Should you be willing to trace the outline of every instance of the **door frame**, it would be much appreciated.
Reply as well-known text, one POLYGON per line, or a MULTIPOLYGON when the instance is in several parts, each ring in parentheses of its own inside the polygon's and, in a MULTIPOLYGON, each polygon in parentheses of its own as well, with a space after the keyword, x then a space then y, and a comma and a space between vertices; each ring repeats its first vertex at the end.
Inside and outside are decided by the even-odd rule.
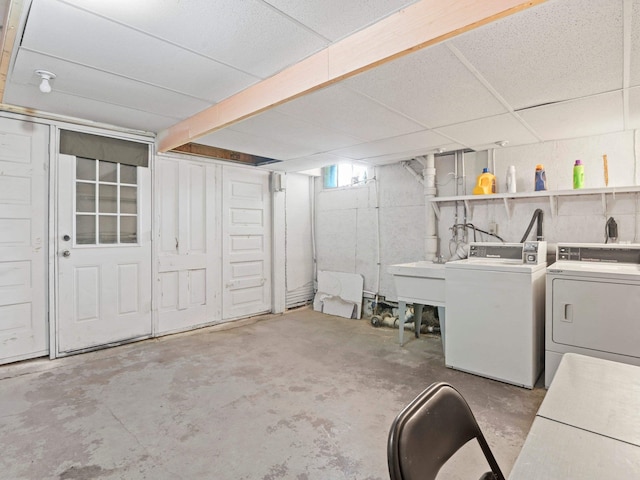
POLYGON ((149 278, 151 294, 151 333, 149 338, 154 336, 155 315, 156 305, 153 284, 157 268, 156 264, 155 245, 153 232, 154 224, 154 176, 155 144, 153 138, 146 136, 116 131, 88 127, 60 122, 53 122, 50 126, 49 161, 49 236, 48 240, 49 256, 49 289, 49 308, 48 312, 49 326, 49 358, 53 359, 84 352, 97 350, 113 346, 140 341, 140 337, 116 342, 67 353, 60 353, 58 342, 59 324, 58 320, 59 302, 58 264, 57 255, 61 248, 58 227, 59 187, 58 189, 60 129, 64 129, 142 143, 149 144, 149 165, 150 173, 151 219, 150 241, 151 257, 151 274, 149 278))

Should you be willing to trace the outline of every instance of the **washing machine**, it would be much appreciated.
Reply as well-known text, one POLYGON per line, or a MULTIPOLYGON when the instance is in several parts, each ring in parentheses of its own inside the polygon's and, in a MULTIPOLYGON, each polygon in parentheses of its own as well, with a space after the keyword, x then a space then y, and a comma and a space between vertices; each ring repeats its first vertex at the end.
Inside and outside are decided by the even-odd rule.
POLYGON ((446 263, 445 268, 445 289, 447 320, 447 340, 445 346, 445 365, 451 368, 532 389, 542 370, 544 355, 544 303, 546 264, 546 242, 527 242, 523 244, 470 243, 468 259, 446 263))
POLYGON ((571 352, 640 366, 640 245, 604 244, 575 244, 559 243, 556 247, 556 262, 548 267, 546 283, 545 364, 545 386, 549 387, 564 353, 571 352))

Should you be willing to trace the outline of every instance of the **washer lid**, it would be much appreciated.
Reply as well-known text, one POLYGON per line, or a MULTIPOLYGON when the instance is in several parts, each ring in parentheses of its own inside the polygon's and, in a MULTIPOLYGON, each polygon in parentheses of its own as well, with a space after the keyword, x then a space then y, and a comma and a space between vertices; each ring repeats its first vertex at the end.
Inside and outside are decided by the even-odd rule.
POLYGON ((612 263, 585 262, 575 261, 557 261, 547 268, 547 275, 571 275, 617 279, 633 277, 633 280, 640 280, 640 265, 636 264, 620 263, 616 264, 612 263))

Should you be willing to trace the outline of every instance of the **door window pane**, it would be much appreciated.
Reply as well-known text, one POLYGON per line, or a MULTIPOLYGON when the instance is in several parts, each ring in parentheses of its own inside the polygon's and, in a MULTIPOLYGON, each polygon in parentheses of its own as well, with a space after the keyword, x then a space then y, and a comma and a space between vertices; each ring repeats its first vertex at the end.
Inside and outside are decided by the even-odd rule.
POLYGON ((96 161, 94 160, 82 158, 78 157, 76 163, 76 178, 82 180, 89 180, 96 181, 96 161))
POLYGON ((92 183, 82 183, 78 182, 76 185, 76 212, 88 212, 95 213, 96 209, 95 203, 96 197, 95 191, 96 185, 92 183))
POLYGON ((100 184, 99 189, 99 213, 117 213, 117 186, 111 185, 100 184))
POLYGON ((95 244, 96 242, 95 215, 76 215, 76 244, 95 244))
POLYGON ((99 161, 99 180, 102 182, 108 182, 117 183, 117 165, 119 164, 109 162, 99 161))
POLYGON ((120 165, 120 183, 136 185, 137 183, 137 167, 121 164, 120 165))
POLYGON ((109 216, 99 215, 99 244, 112 244, 117 243, 117 216, 109 216))
POLYGON ((77 157, 76 162, 76 211, 75 215, 76 229, 76 244, 82 245, 117 244, 134 244, 138 242, 137 229, 138 225, 137 184, 137 167, 77 157))
POLYGON ((137 216, 132 216, 130 217, 120 217, 120 243, 137 243, 137 216))
POLYGON ((120 213, 129 214, 133 214, 137 213, 137 187, 120 186, 120 213))

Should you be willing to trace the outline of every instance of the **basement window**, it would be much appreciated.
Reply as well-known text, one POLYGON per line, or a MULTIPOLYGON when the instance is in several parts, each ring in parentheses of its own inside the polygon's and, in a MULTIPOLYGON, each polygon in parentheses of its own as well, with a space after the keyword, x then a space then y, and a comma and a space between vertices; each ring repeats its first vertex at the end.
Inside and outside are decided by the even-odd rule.
POLYGON ((346 164, 338 164, 325 167, 322 168, 323 180, 323 185, 325 189, 344 187, 352 186, 365 183, 367 179, 367 167, 362 165, 346 164))

